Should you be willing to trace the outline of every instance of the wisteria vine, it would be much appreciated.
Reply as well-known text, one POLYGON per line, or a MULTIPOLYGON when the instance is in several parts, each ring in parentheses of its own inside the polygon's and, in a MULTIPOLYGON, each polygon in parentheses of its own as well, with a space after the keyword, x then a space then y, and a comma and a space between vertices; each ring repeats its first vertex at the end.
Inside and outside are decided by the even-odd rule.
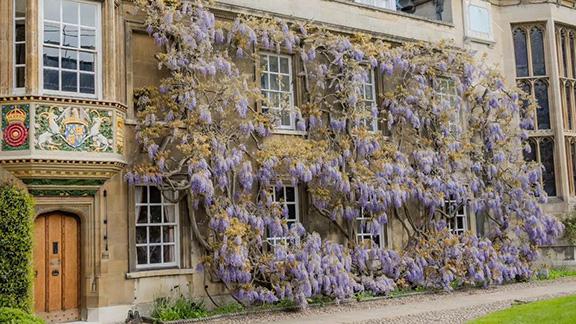
POLYGON ((554 217, 545 214, 540 206, 547 199, 540 183, 541 166, 523 159, 535 104, 517 89, 507 88, 498 72, 476 62, 471 54, 446 44, 408 43, 394 46, 366 35, 341 35, 311 24, 289 23, 280 19, 242 16, 232 21, 216 20, 206 1, 138 0, 138 5, 146 14, 147 30, 161 49, 157 56, 161 67, 171 72, 159 88, 142 89, 136 94, 138 114, 137 139, 149 153, 125 175, 130 184, 155 184, 164 191, 178 191, 186 199, 194 234, 206 252, 202 266, 205 272, 223 283, 237 299, 246 304, 271 303, 290 298, 304 307, 310 297, 323 295, 342 300, 364 290, 383 295, 399 287, 422 287, 450 289, 460 285, 490 285, 531 277, 538 246, 551 243, 562 233, 562 225, 554 217), (263 64, 259 52, 287 53, 295 57, 295 81, 303 90, 293 111, 289 101, 282 100, 280 111, 264 111, 271 99, 263 96, 253 70, 263 64), (322 219, 324 226, 335 230, 322 236, 300 223, 288 227, 286 206, 273 200, 273 189, 287 182, 302 189, 308 206, 307 217, 322 219), (373 235, 381 235, 382 226, 393 221, 407 233, 403 251, 379 248, 370 242, 355 242, 355 219, 361 215, 369 218, 373 235), (443 208, 447 198, 486 218, 486 236, 479 238, 470 233, 454 236, 445 225, 454 215, 443 208), (287 115, 294 119, 297 135, 288 136, 274 133, 280 119, 287 115), (382 86, 375 104, 367 98, 364 85, 373 78, 382 86), (269 236, 286 238, 273 246, 266 243, 269 236), (198 219, 208 219, 208 230, 199 231, 198 219), (455 92, 445 97, 447 83, 455 92), (334 233, 335 241, 322 238, 334 233))

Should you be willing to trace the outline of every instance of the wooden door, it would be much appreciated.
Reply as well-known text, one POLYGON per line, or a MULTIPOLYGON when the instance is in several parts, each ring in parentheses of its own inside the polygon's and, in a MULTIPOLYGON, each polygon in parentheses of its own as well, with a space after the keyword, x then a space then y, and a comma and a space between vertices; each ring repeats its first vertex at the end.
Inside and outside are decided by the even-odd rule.
POLYGON ((75 217, 61 213, 52 213, 36 217, 34 228, 34 248, 33 252, 35 279, 35 311, 50 322, 58 322, 78 319, 79 297, 79 280, 80 276, 79 259, 79 223, 75 217))

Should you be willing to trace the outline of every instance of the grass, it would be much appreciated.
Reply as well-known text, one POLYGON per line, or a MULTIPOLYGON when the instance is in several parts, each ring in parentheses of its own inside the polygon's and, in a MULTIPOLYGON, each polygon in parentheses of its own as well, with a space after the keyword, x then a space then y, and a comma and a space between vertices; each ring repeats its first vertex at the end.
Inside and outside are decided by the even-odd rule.
POLYGON ((561 267, 557 268, 553 268, 549 270, 549 273, 547 278, 545 279, 552 280, 565 277, 567 277, 576 276, 576 269, 572 269, 564 267, 561 267))
POLYGON ((481 318, 468 322, 470 324, 494 324, 498 323, 515 324, 539 324, 548 323, 561 324, 576 323, 576 295, 575 295, 514 306, 508 309, 493 313, 481 318))

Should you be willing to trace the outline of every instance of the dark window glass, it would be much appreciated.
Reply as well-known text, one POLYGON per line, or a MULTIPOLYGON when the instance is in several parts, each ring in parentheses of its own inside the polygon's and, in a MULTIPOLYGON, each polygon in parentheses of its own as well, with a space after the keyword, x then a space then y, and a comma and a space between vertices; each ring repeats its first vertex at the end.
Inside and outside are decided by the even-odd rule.
POLYGON ((539 28, 533 27, 530 34, 531 40, 532 65, 533 69, 533 75, 546 75, 545 60, 544 52, 543 31, 539 28))
POLYGON ((136 243, 139 244, 145 244, 148 242, 147 233, 147 227, 143 226, 137 226, 136 229, 136 243))
POLYGON ((95 92, 95 78, 94 74, 88 74, 80 73, 80 92, 83 93, 90 94, 94 94, 95 92))
POLYGON ((164 261, 162 262, 166 263, 175 262, 175 255, 174 251, 175 247, 174 245, 168 245, 163 247, 163 255, 164 261))
POLYGON ((161 248, 163 247, 159 246, 151 246, 149 247, 150 255, 150 264, 155 264, 160 263, 162 262, 161 253, 162 252, 161 248))
POLYGON ((77 90, 78 86, 77 73, 75 72, 62 71, 62 91, 75 92, 79 91, 77 90))
POLYGON ((43 74, 43 81, 44 89, 55 90, 59 90, 59 71, 56 70, 44 69, 43 74))
POLYGON ((528 162, 533 161, 537 161, 536 155, 537 153, 536 147, 536 143, 533 141, 529 141, 529 145, 531 150, 528 152, 524 151, 524 160, 528 162))
POLYGON ((15 64, 19 65, 24 64, 26 59, 25 44, 23 43, 21 44, 16 44, 15 47, 15 64))
POLYGON ((62 60, 61 64, 62 68, 76 70, 77 68, 77 57, 78 53, 77 51, 69 50, 62 50, 62 60))
POLYGON ((80 52, 79 61, 80 59, 80 70, 94 72, 95 55, 91 53, 80 52))
POLYGON ((528 60, 527 47, 526 34, 524 30, 520 28, 516 28, 513 33, 515 54, 516 66, 516 73, 518 77, 528 76, 528 60))
POLYGON ((566 101, 567 121, 568 129, 572 129, 573 125, 572 124, 572 110, 571 108, 572 104, 571 99, 571 95, 572 91, 571 90, 570 83, 567 82, 565 86, 565 91, 566 101))
POLYGON ((142 247, 137 247, 137 263, 140 264, 147 264, 147 247, 145 246, 140 246, 142 247))
POLYGON ((563 68, 563 76, 567 77, 568 76, 568 72, 567 70, 568 66, 567 65, 567 61, 568 57, 567 56, 566 37, 566 33, 567 32, 563 31, 561 33, 561 41, 560 39, 561 45, 562 58, 563 68))
POLYGON ((16 21, 15 22, 15 40, 16 42, 20 42, 25 41, 25 20, 18 20, 16 21))
POLYGON ((161 193, 159 189, 153 186, 151 186, 149 187, 150 197, 150 203, 161 203, 161 193))
POLYGON ((149 226, 149 243, 161 243, 161 226, 149 226))
POLYGON ((546 83, 540 80, 538 80, 534 83, 534 87, 536 100, 539 106, 537 110, 537 115, 538 129, 550 129, 549 103, 548 96, 548 88, 546 83))
POLYGON ((549 140, 544 140, 540 145, 541 162, 544 167, 543 174, 543 183, 544 189, 549 196, 556 196, 555 172, 554 167, 554 143, 549 140))
POLYGON ((139 209, 138 220, 137 218, 137 223, 148 223, 148 216, 147 206, 138 206, 137 209, 139 209))
POLYGON ((23 88, 25 85, 25 67, 16 67, 15 72, 16 70, 16 87, 19 88, 23 88))
MULTIPOLYGON (((573 179, 574 186, 576 186, 576 144, 570 144, 570 149, 571 153, 572 163, 573 179)), ((574 195, 575 193, 574 189, 573 188, 572 194, 574 195)))
POLYGON ((43 52, 44 50, 43 59, 44 66, 49 67, 59 67, 59 49, 55 48, 48 47, 44 47, 43 52))

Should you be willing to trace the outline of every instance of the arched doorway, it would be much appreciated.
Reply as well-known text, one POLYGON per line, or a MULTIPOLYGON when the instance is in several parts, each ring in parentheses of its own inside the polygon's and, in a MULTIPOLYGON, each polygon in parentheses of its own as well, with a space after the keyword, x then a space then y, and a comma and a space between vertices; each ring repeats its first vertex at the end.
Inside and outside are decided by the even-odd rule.
POLYGON ((34 287, 35 307, 35 312, 50 322, 61 322, 79 319, 80 256, 79 223, 78 218, 74 215, 62 212, 52 212, 37 216, 34 225, 34 248, 33 252, 35 283, 34 287))

